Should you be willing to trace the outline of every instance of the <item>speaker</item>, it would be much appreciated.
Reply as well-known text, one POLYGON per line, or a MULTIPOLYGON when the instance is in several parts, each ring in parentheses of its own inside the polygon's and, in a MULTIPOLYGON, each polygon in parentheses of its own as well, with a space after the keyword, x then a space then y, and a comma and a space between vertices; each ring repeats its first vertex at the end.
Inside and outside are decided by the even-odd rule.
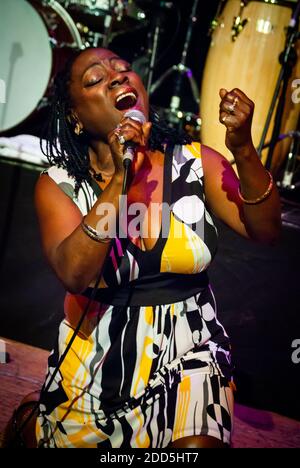
POLYGON ((34 188, 40 171, 17 164, 13 165, 1 160, 0 165, 0 304, 0 335, 46 349, 51 349, 55 340, 58 326, 63 316, 63 306, 64 290, 45 260, 42 250, 37 219, 34 206, 34 188))

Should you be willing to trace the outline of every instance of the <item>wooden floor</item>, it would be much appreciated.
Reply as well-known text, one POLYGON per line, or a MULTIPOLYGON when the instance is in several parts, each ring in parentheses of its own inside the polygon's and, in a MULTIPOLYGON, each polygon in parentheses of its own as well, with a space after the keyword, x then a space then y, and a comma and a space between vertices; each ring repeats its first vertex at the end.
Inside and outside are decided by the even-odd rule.
MULTIPOLYGON (((8 363, 0 363, 0 402, 1 406, 0 417, 0 434, 11 416, 14 408, 26 394, 39 389, 44 380, 48 351, 36 348, 20 343, 5 339, 2 339, 0 343, 0 351, 5 347, 8 354, 8 363)), ((274 413, 255 409, 236 404, 235 407, 235 415, 233 439, 233 448, 300 448, 300 422, 296 421, 274 413)))

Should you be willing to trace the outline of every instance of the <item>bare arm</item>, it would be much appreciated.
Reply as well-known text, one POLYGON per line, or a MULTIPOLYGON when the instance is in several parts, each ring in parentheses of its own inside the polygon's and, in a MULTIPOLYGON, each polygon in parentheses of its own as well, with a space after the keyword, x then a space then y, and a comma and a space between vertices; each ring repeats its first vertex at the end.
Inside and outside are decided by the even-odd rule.
MULTIPOLYGON (((82 214, 76 205, 69 199, 49 176, 42 174, 37 183, 35 193, 35 201, 41 232, 43 248, 50 264, 68 291, 75 293, 79 293, 86 289, 101 271, 111 244, 98 242, 89 237, 82 229, 80 225, 82 220, 82 214)), ((115 222, 119 212, 119 196, 122 190, 123 172, 122 158, 123 154, 123 146, 119 143, 115 133, 111 132, 109 136, 109 142, 115 166, 115 173, 110 182, 103 191, 90 211, 85 218, 85 223, 96 229, 99 222, 104 218, 111 226, 115 222), (105 211, 102 215, 96 212, 105 203, 109 203, 111 208, 108 216, 105 211)), ((122 132, 125 138, 143 144, 149 136, 150 127, 148 123, 142 126, 136 122, 130 123, 127 118, 123 123, 122 132)))
MULTIPOLYGON (((97 242, 88 237, 81 228, 82 214, 74 203, 69 199, 49 176, 43 174, 36 184, 35 200, 42 238, 43 249, 50 264, 66 289, 74 293, 79 293, 85 289, 101 270, 109 249, 110 244, 97 242)), ((118 198, 121 193, 122 185, 122 180, 114 177, 100 196, 91 210, 86 217, 86 223, 95 227, 100 219, 96 209, 103 203, 109 201, 115 208, 117 215, 118 211, 118 198)))
POLYGON ((252 205, 245 204, 238 195, 238 188, 240 183, 242 195, 247 199, 255 199, 261 196, 266 190, 270 181, 269 177, 256 152, 251 139, 251 126, 254 104, 239 90, 229 93, 239 97, 240 104, 234 115, 229 115, 225 112, 228 105, 228 97, 223 89, 222 100, 220 108, 220 120, 227 127, 226 138, 226 144, 233 154, 237 166, 238 178, 227 160, 217 152, 203 145, 203 165, 205 177, 205 190, 207 201, 215 215, 240 234, 257 241, 271 244, 277 240, 280 234, 281 228, 280 200, 275 184, 270 195, 260 203, 252 205))

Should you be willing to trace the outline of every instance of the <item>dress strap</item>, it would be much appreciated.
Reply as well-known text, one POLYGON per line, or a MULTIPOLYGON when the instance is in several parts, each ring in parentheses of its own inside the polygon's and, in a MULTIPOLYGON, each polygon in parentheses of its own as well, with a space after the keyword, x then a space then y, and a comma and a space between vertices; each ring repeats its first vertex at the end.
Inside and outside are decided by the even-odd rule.
POLYGON ((93 190, 93 191, 97 198, 100 196, 103 191, 94 179, 92 177, 90 184, 93 190))
POLYGON ((172 164, 173 160, 174 144, 172 143, 168 143, 167 146, 165 153, 164 175, 163 181, 163 202, 168 203, 166 204, 171 205, 172 199, 172 164))

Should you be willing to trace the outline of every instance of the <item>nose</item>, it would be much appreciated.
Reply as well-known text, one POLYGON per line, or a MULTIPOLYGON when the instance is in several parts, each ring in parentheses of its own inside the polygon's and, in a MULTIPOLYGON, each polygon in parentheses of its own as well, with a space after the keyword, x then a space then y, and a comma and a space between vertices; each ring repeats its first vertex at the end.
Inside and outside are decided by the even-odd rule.
POLYGON ((112 89, 121 85, 129 81, 127 74, 123 72, 115 72, 111 78, 110 80, 109 87, 112 89))

